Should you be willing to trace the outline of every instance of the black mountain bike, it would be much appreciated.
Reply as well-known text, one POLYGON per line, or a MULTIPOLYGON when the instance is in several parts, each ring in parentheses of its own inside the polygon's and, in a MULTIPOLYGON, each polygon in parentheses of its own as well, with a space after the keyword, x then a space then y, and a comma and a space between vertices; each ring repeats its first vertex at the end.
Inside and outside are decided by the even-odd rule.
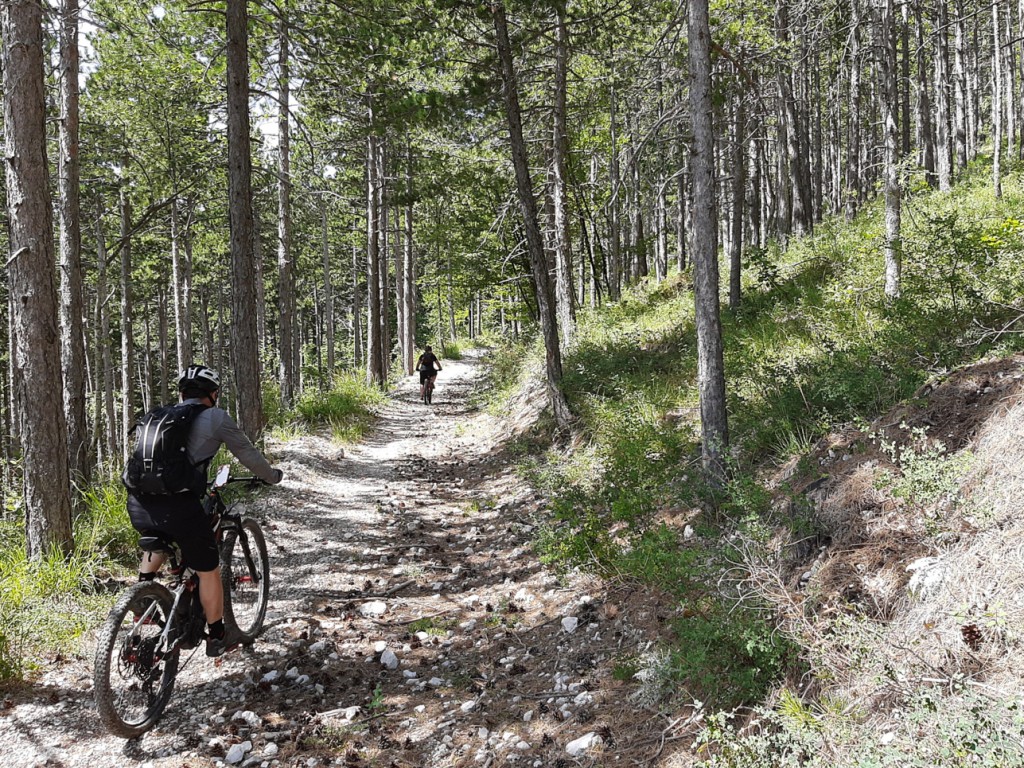
MULTIPOLYGON (((168 586, 154 582, 138 582, 124 591, 111 610, 99 634, 94 665, 94 695, 100 718, 110 731, 126 738, 135 738, 154 726, 171 698, 181 651, 197 649, 205 639, 205 617, 199 597, 199 579, 195 571, 182 563, 180 550, 174 542, 159 536, 140 537, 140 546, 144 551, 167 553, 172 578, 168 586)), ((270 569, 265 539, 258 522, 235 511, 235 503, 227 507, 220 494, 228 483, 262 483, 256 477, 229 478, 225 466, 212 483, 205 501, 219 545, 226 632, 239 638, 242 645, 251 645, 262 630, 269 597, 270 569)))
POLYGON ((433 378, 428 378, 424 384, 423 395, 423 402, 429 405, 432 401, 432 393, 434 389, 434 383, 433 378))

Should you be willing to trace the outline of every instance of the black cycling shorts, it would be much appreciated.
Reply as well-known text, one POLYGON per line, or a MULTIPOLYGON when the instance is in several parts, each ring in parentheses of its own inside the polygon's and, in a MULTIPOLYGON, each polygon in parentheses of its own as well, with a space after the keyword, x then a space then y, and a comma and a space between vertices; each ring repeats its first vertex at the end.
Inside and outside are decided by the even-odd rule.
POLYGON ((133 526, 142 534, 160 533, 174 540, 180 547, 185 564, 199 572, 213 571, 219 564, 219 553, 209 517, 204 510, 200 500, 192 492, 170 495, 147 495, 135 496, 129 493, 127 508, 133 526))
POLYGON ((420 371, 420 385, 424 384, 429 379, 436 377, 438 371, 431 369, 425 369, 420 371))

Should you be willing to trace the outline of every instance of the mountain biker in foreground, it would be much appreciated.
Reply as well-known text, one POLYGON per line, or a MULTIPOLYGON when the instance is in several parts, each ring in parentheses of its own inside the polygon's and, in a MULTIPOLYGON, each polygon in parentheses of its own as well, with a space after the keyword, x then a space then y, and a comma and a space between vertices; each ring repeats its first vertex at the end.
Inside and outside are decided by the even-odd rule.
MULTIPOLYGON (((216 406, 220 390, 220 377, 216 371, 203 365, 188 366, 179 378, 178 387, 182 402, 205 406, 194 418, 188 435, 187 456, 200 478, 199 486, 182 492, 165 495, 147 494, 129 490, 127 506, 132 525, 142 534, 159 533, 171 538, 180 546, 184 562, 198 573, 200 598, 207 622, 206 656, 220 656, 233 645, 232 638, 225 637, 223 588, 220 574, 218 549, 211 523, 202 505, 209 462, 223 443, 255 475, 269 484, 281 483, 283 471, 271 466, 227 412, 216 406)), ((166 558, 162 553, 143 553, 139 576, 140 581, 152 581, 166 558)))
POLYGON ((415 366, 420 375, 420 395, 422 400, 427 380, 433 384, 436 379, 438 371, 443 370, 438 358, 433 354, 431 345, 427 345, 424 351, 419 357, 415 366))

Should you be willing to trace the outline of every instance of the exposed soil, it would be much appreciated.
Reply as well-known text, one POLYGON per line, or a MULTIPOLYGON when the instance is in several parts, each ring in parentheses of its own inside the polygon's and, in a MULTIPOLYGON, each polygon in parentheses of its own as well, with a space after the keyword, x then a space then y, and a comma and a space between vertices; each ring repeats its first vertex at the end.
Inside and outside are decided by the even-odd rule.
POLYGON ((186 663, 165 716, 150 733, 128 743, 105 732, 97 719, 91 693, 91 636, 78 657, 50 659, 30 684, 4 692, 0 713, 1 765, 79 768, 140 765, 200 768, 235 760, 242 766, 565 766, 689 764, 691 720, 666 718, 641 709, 631 697, 637 683, 615 679, 616 664, 636 658, 658 640, 667 611, 638 601, 627 587, 612 587, 580 574, 559 575, 541 566, 530 546, 544 501, 509 469, 503 423, 474 409, 469 395, 482 384, 480 363, 472 359, 445 362, 432 407, 421 404, 414 380, 403 381, 365 444, 342 451, 327 439, 306 437, 270 447, 286 474, 284 484, 250 505, 249 512, 264 523, 272 560, 272 596, 265 633, 252 648, 235 650, 217 664, 198 652, 186 663), (595 743, 573 755, 566 746, 590 733, 595 743))

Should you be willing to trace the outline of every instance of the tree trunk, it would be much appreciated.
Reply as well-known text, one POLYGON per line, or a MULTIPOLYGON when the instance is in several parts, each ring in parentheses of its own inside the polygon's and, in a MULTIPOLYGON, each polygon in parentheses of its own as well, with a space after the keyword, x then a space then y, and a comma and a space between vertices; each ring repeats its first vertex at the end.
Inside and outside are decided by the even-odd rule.
POLYGON ((385 383, 389 375, 392 345, 390 314, 388 253, 390 248, 389 231, 389 196, 386 158, 387 140, 386 136, 379 139, 377 146, 377 189, 378 199, 377 206, 378 216, 379 244, 378 252, 379 268, 378 272, 380 297, 381 339, 381 369, 385 383))
MULTIPOLYGON (((910 45, 908 11, 908 6, 906 2, 900 2, 898 27, 900 50, 900 72, 898 82, 900 110, 900 130, 901 136, 900 157, 909 157, 912 149, 911 142, 911 125, 910 84, 911 80, 910 63, 910 45)), ((894 26, 898 22, 894 18, 894 26)))
POLYGON ((899 138, 896 120, 898 101, 894 0, 884 0, 880 18, 878 49, 882 58, 880 70, 882 81, 879 86, 882 98, 884 143, 885 247, 885 295, 890 300, 899 297, 901 288, 902 244, 901 239, 901 204, 902 192, 899 174, 899 138))
POLYGON ((108 301, 107 257, 102 223, 103 205, 98 198, 97 203, 96 234, 97 246, 97 296, 99 319, 98 359, 102 370, 103 386, 104 418, 97 421, 105 432, 107 460, 112 462, 121 455, 118 445, 120 433, 117 426, 114 398, 114 375, 110 339, 110 321, 108 301))
POLYGON ((849 115, 848 124, 846 170, 846 195, 845 216, 847 221, 853 221, 862 198, 862 175, 860 169, 861 145, 861 87, 860 78, 861 72, 859 0, 852 0, 852 24, 851 37, 849 115))
MULTIPOLYGON (((123 459, 127 459, 136 414, 135 407, 135 386, 133 381, 134 357, 132 275, 131 231, 132 227, 132 208, 126 181, 121 184, 120 195, 120 245, 121 341, 121 382, 122 386, 121 439, 121 451, 123 459)), ((124 165, 127 170, 128 164, 127 158, 124 165)))
POLYGON ((407 193, 404 222, 405 227, 404 248, 403 281, 401 291, 401 302, 403 306, 403 316, 405 321, 402 345, 404 357, 403 365, 406 374, 413 375, 416 356, 415 338, 416 330, 416 266, 414 235, 414 204, 412 166, 412 156, 410 151, 407 169, 407 193))
POLYGON ((248 26, 246 0, 227 0, 227 111, 229 198, 229 214, 231 245, 232 305, 231 344, 234 367, 234 383, 237 396, 237 422, 250 439, 256 440, 264 427, 263 417, 258 336, 256 317, 257 292, 255 282, 257 271, 254 254, 249 111, 248 26))
POLYGON ((383 386, 385 379, 383 359, 383 348, 381 306, 379 198, 377 173, 379 168, 377 160, 378 150, 378 138, 374 132, 371 106, 371 127, 367 139, 367 279, 367 382, 377 386, 383 386))
POLYGON ((186 216, 186 224, 181 226, 179 204, 176 199, 171 205, 171 248, 175 333, 178 371, 182 371, 193 362, 191 323, 192 307, 192 275, 191 248, 188 243, 191 217, 191 205, 186 216))
POLYGON ((948 0, 939 0, 938 7, 935 53, 936 135, 936 166, 939 190, 950 191, 952 183, 952 147, 950 139, 950 118, 949 89, 950 71, 948 36, 948 0))
POLYGON ((735 110, 732 143, 732 207, 730 224, 729 257, 730 270, 729 307, 734 311, 739 308, 741 300, 741 279, 744 209, 746 178, 746 160, 744 156, 745 137, 744 133, 746 120, 745 95, 742 91, 735 96, 735 110))
POLYGON ((322 255, 323 277, 324 332, 326 345, 327 377, 327 387, 331 389, 336 369, 334 302, 330 257, 328 206, 327 198, 324 194, 321 198, 321 230, 322 240, 321 245, 322 255))
POLYGON ((937 187, 935 148, 935 134, 933 128, 933 117, 926 51, 925 31, 920 0, 913 7, 915 21, 917 58, 918 98, 918 108, 919 143, 921 154, 921 164, 925 171, 925 178, 930 187, 937 187))
POLYGON ((968 104, 966 65, 966 37, 963 0, 956 0, 954 7, 956 15, 954 26, 954 74, 953 78, 954 90, 954 153, 957 167, 962 170, 966 168, 968 160, 968 104))
POLYGON ((156 398, 162 403, 170 402, 172 398, 170 385, 171 377, 169 362, 169 331, 166 288, 161 284, 157 290, 159 360, 160 364, 159 387, 156 398))
POLYGON ((278 249, 279 375, 280 393, 282 405, 287 408, 291 407, 297 395, 297 360, 295 352, 296 321, 295 312, 295 273, 292 250, 290 147, 290 89, 289 32, 286 18, 283 14, 279 21, 278 36, 279 40, 278 159, 278 249))
POLYGON ((60 121, 58 169, 60 196, 59 208, 60 228, 60 300, 61 359, 63 374, 63 403, 67 420, 69 461, 72 482, 85 486, 91 473, 88 452, 88 425, 86 414, 85 352, 83 330, 84 295, 81 254, 80 177, 79 150, 79 97, 78 0, 61 0, 61 24, 60 121))
POLYGON ((608 290, 610 300, 617 301, 620 295, 621 277, 621 261, 620 191, 618 139, 617 110, 617 93, 614 83, 610 88, 609 123, 609 138, 611 149, 609 169, 609 180, 611 192, 611 198, 608 203, 609 211, 609 248, 607 256, 608 290))
POLYGON ((362 367, 364 362, 364 357, 361 316, 362 312, 361 302, 359 252, 357 239, 358 229, 358 218, 353 214, 352 229, 352 271, 351 275, 352 289, 352 325, 353 347, 353 368, 358 369, 362 367))
POLYGON ((571 343, 574 331, 575 313, 573 304, 572 259, 569 228, 569 218, 567 192, 567 161, 569 150, 566 107, 568 58, 568 33, 566 23, 566 0, 558 0, 555 9, 554 50, 554 82, 552 168, 552 197, 554 225, 553 239, 555 262, 556 287, 555 300, 561 342, 565 350, 571 343))
POLYGON ((570 423, 572 416, 561 388, 562 368, 557 324, 546 266, 543 240, 538 223, 537 209, 529 168, 522 126, 518 90, 507 26, 504 4, 496 1, 491 7, 495 28, 498 58, 503 85, 506 116, 509 129, 512 157, 516 177, 519 200, 523 216, 529 258, 534 279, 540 322, 546 353, 546 373, 549 402, 557 424, 563 428, 570 423))
POLYGON ((687 243, 689 229, 688 224, 690 213, 690 208, 687 191, 689 170, 688 166, 687 153, 681 143, 676 146, 679 153, 680 168, 677 179, 677 224, 676 263, 677 269, 681 273, 687 269, 688 254, 687 243))
POLYGON ((992 58, 993 70, 992 111, 993 135, 993 190, 996 198, 1002 198, 1001 175, 1001 162, 1003 135, 1003 120, 1002 99, 1003 93, 1002 70, 1001 33, 999 10, 1000 5, 999 0, 993 0, 991 5, 993 40, 993 54, 992 58))
POLYGON ((728 433, 722 339, 718 293, 719 283, 717 253, 713 142, 713 109, 708 0, 690 0, 688 12, 689 64, 690 68, 690 102, 694 136, 691 167, 694 187, 693 197, 692 256, 694 268, 694 285, 698 358, 698 380, 702 433, 702 454, 704 467, 712 483, 721 485, 726 473, 725 460, 728 443, 728 433))
POLYGON ((54 280, 55 261, 46 141, 44 58, 41 3, 34 0, 8 0, 0 10, 3 43, 2 60, 9 246, 8 285, 12 310, 12 334, 10 350, 22 446, 22 468, 28 556, 41 559, 52 547, 68 554, 73 549, 67 425, 64 410, 57 292, 54 280))

